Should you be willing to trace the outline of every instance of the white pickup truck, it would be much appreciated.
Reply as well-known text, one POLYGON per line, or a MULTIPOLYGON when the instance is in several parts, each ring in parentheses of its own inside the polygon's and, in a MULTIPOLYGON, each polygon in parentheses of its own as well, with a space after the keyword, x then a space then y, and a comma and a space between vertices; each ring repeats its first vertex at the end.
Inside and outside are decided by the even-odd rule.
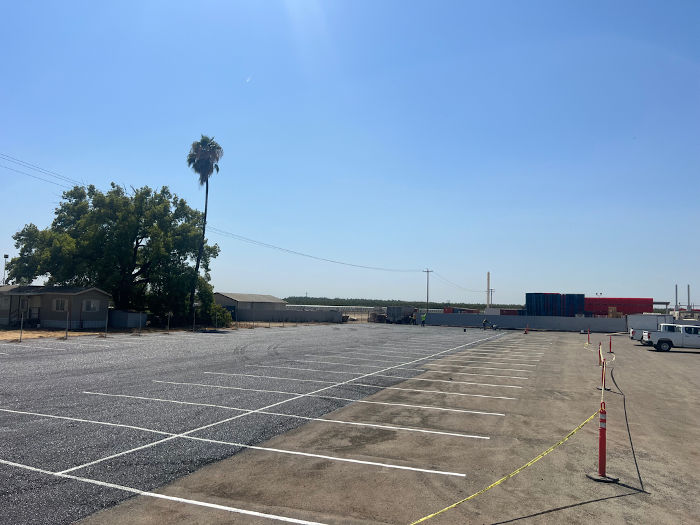
POLYGON ((669 351, 672 347, 681 348, 700 348, 700 326, 683 325, 673 324, 661 324, 658 331, 644 331, 642 341, 652 345, 658 350, 663 351, 669 351))
POLYGON ((639 341, 643 344, 651 344, 649 343, 644 343, 643 336, 643 331, 657 331, 659 328, 659 324, 666 323, 673 323, 674 319, 672 315, 660 314, 632 314, 627 316, 627 321, 630 339, 639 341))

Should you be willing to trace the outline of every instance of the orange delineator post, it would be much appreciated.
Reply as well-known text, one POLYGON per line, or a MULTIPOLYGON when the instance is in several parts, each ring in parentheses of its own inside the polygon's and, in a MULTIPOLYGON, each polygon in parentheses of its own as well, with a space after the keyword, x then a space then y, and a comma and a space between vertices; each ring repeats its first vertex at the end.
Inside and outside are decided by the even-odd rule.
POLYGON ((599 414, 599 447, 598 470, 597 474, 586 474, 588 478, 598 482, 615 483, 620 479, 611 477, 606 474, 606 429, 607 417, 606 406, 604 401, 606 364, 604 359, 602 363, 601 386, 601 400, 599 414))
POLYGON ((610 334, 609 339, 609 353, 612 353, 612 337, 610 334))
POLYGON ((588 344, 590 344, 590 327, 588 330, 588 344))
POLYGON ((602 366, 603 362, 602 353, 602 344, 603 343, 599 342, 598 357, 598 365, 601 366, 602 366))
POLYGON ((599 435, 599 450, 598 473, 599 477, 606 478, 606 416, 605 403, 601 401, 601 407, 599 413, 600 418, 599 435))
POLYGON ((603 391, 605 390, 606 376, 606 359, 603 359, 601 370, 601 386, 603 391))

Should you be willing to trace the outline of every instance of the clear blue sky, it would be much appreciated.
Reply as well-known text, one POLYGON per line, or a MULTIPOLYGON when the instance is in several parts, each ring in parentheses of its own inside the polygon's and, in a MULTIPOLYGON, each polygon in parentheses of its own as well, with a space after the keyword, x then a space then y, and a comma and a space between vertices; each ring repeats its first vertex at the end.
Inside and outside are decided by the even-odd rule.
MULTIPOLYGON (((673 300, 674 283, 700 294, 698 225, 700 221, 700 2, 590 1, 282 1, 190 2, 9 2, 3 6, 0 152, 106 189, 110 181, 135 186, 168 187, 202 210, 205 193, 184 161, 190 144, 202 133, 216 136, 226 153, 211 182, 209 225, 261 241, 318 256, 364 265, 421 270, 427 266, 460 288, 432 276, 431 300, 484 301, 485 276, 491 270, 495 302, 523 303, 526 291, 553 291, 673 300)), ((426 274, 381 272, 334 265, 263 248, 211 233, 207 237, 223 249, 211 272, 218 291, 298 295, 424 299, 426 274)), ((29 222, 46 227, 63 189, 1 168, 0 251, 15 254, 11 235, 29 222)))

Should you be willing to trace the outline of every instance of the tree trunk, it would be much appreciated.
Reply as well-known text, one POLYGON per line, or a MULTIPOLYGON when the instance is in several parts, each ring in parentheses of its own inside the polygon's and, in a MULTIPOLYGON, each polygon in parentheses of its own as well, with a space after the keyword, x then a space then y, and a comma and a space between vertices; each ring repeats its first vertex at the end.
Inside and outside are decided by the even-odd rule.
POLYGON ((190 309, 189 307, 190 314, 194 309, 194 300, 196 287, 199 273, 200 263, 203 252, 203 248, 205 240, 205 235, 208 206, 208 193, 209 185, 207 176, 205 187, 205 207, 203 221, 201 242, 200 243, 196 260, 195 272, 191 288, 190 299, 189 303, 190 309))

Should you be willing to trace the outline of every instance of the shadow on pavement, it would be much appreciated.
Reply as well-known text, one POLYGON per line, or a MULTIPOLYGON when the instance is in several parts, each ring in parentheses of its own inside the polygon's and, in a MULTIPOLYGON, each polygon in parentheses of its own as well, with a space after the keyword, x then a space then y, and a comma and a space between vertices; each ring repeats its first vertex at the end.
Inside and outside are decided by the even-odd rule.
POLYGON ((649 494, 648 492, 620 483, 617 484, 633 490, 633 492, 599 498, 563 506, 554 508, 539 512, 527 515, 518 517, 503 521, 495 522, 491 525, 500 525, 508 523, 512 523, 521 520, 540 516, 589 504, 603 501, 641 494, 649 494))

